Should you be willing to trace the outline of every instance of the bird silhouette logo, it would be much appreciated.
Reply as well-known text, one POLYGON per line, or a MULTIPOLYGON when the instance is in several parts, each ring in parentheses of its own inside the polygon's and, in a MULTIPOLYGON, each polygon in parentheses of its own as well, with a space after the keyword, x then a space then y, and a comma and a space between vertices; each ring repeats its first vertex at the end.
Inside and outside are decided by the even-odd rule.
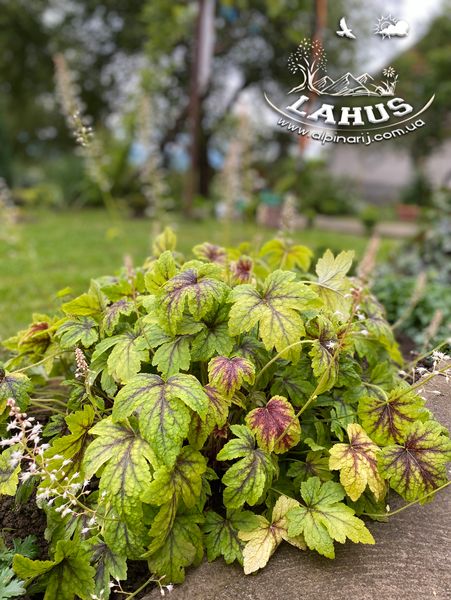
POLYGON ((346 37, 346 38, 355 40, 356 36, 352 33, 352 31, 347 25, 345 17, 341 17, 339 25, 340 26, 340 30, 335 33, 339 36, 343 38, 346 37))

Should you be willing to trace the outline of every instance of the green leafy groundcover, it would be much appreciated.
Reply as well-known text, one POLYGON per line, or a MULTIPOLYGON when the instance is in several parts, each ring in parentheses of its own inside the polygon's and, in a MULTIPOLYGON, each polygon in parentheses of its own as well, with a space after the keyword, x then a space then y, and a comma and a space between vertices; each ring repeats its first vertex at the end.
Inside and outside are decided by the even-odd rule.
POLYGON ((445 465, 451 451, 448 434, 425 407, 419 389, 432 374, 411 387, 400 374, 402 359, 382 309, 359 279, 347 277, 354 255, 325 253, 310 273, 311 250, 279 238, 255 252, 249 244, 230 250, 205 243, 194 248, 195 259, 186 261, 175 249, 175 235, 168 229, 154 242, 153 255, 142 268, 125 267, 121 275, 93 280, 87 293, 64 303, 56 316, 36 315, 30 327, 5 343, 13 355, 0 372, 0 408, 3 436, 0 464, 0 493, 27 499, 35 489, 37 501, 47 517, 48 560, 35 560, 16 553, 12 567, 29 592, 44 591, 46 600, 106 598, 127 578, 127 560, 147 561, 150 577, 162 586, 183 582, 186 567, 221 557, 242 563, 246 574, 264 567, 281 541, 333 558, 335 542, 375 543, 362 517, 384 519, 390 487, 409 502, 429 500, 447 481, 445 465), (45 428, 38 420, 47 414, 45 428))

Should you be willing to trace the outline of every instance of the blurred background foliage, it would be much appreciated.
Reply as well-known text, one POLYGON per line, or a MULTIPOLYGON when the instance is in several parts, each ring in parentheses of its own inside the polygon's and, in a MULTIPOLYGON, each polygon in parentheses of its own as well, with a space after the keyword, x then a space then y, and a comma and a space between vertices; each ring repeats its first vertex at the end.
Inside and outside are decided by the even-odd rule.
MULTIPOLYGON (((390 220, 392 241, 384 241, 381 258, 394 254, 380 270, 374 283, 393 320, 417 343, 430 343, 449 334, 449 284, 451 156, 450 128, 451 66, 451 0, 435 0, 427 11, 408 0, 397 2, 377 0, 215 0, 211 23, 212 43, 208 78, 199 86, 199 19, 209 0, 0 0, 0 212, 0 288, 3 313, 25 292, 32 306, 41 310, 65 273, 64 260, 79 264, 80 285, 127 251, 142 255, 148 234, 168 220, 182 224, 187 238, 198 243, 211 236, 216 217, 225 220, 223 244, 239 235, 270 237, 265 227, 278 228, 286 199, 294 206, 293 226, 299 239, 306 239, 316 248, 353 246, 361 256, 368 237, 390 220), (287 70, 287 58, 303 38, 319 35, 327 51, 329 75, 336 76, 344 71, 378 73, 390 63, 400 75, 396 93, 418 108, 435 95, 435 101, 427 113, 427 126, 388 144, 394 153, 386 155, 381 147, 344 154, 346 148, 299 144, 298 138, 276 127, 274 118, 265 107, 262 91, 282 98, 293 85, 293 77, 287 70), (416 15, 410 44, 389 44, 372 35, 373 22, 391 10, 402 16, 409 6, 416 15), (77 144, 70 126, 72 117, 60 105, 74 99, 84 124, 93 130, 89 145, 77 144), (344 41, 334 33, 343 14, 360 34, 367 30, 366 40, 344 41), (81 255, 93 251, 105 206, 104 218, 109 260, 100 251, 94 260, 81 255), (405 162, 411 165, 401 184, 388 188, 389 172, 395 176, 405 162), (379 163, 386 164, 387 180, 364 180, 379 163), (86 223, 84 244, 82 227, 65 236, 56 230, 70 227, 72 220, 86 223), (148 217, 147 222, 117 226, 118 217, 148 217), (426 278, 421 298, 413 304, 419 273, 426 278), (395 227, 404 217, 418 221, 410 230, 395 227), (364 152, 368 155, 367 168, 350 169, 364 152), (435 317, 436 330, 425 340, 425 329, 435 317), (401 246, 398 238, 412 230, 413 239, 401 246), (386 191, 376 201, 372 193, 377 186, 386 191), (197 222, 192 224, 178 216, 182 210, 197 222), (342 156, 341 164, 333 169, 333 159, 342 156), (44 270, 51 282, 42 287, 44 270), (125 243, 116 241, 121 229, 125 243), (79 242, 80 252, 71 253, 79 242)), ((21 306, 20 321, 27 307, 21 306)))

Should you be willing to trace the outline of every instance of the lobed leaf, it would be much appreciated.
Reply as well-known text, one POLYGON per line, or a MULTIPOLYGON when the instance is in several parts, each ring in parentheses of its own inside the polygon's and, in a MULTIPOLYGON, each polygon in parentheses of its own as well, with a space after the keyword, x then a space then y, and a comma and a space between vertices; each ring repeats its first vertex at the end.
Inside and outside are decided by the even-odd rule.
POLYGON ((389 481, 391 487, 401 495, 407 502, 418 500, 438 487, 447 482, 446 464, 451 458, 451 441, 444 433, 443 426, 433 421, 428 421, 424 423, 418 422, 413 423, 403 436, 402 440, 397 444, 390 445, 382 449, 380 461, 381 474, 389 481))
POLYGON ((253 384, 255 377, 255 367, 251 362, 241 357, 237 356, 230 358, 219 356, 214 358, 209 362, 208 369, 209 379, 212 385, 230 397, 235 391, 240 389, 244 383, 253 384))
POLYGON ((267 452, 284 453, 299 443, 301 434, 301 426, 292 406, 287 399, 281 396, 274 396, 269 401, 265 407, 254 409, 246 415, 246 423, 255 435, 259 446, 267 452))
MULTIPOLYGON (((275 348, 279 353, 296 342, 305 334, 304 324, 299 313, 307 308, 318 296, 305 285, 295 281, 296 274, 279 270, 271 273, 266 279, 260 292, 254 286, 246 284, 238 286, 233 290, 232 295, 233 304, 230 312, 229 329, 232 336, 251 331, 258 323, 259 327, 259 335, 268 351, 275 348)), ((288 350, 283 357, 295 361, 300 355, 299 347, 288 350)))
POLYGON ((170 501, 174 498, 177 503, 181 500, 187 508, 193 508, 200 496, 202 485, 202 477, 206 470, 207 466, 206 459, 196 450, 186 445, 182 449, 175 463, 171 469, 165 466, 160 467, 155 471, 154 478, 141 497, 142 501, 153 505, 160 506, 170 501))
POLYGON ((385 496, 385 485, 378 471, 377 459, 380 449, 368 436, 362 427, 357 424, 349 424, 347 430, 350 444, 335 444, 330 450, 329 466, 331 470, 340 470, 340 481, 351 500, 356 501, 363 493, 368 485, 369 489, 373 492, 377 502, 385 496))
POLYGON ((148 442, 158 458, 159 463, 171 467, 180 451, 182 444, 188 433, 191 417, 190 409, 199 415, 201 419, 205 420, 209 405, 209 398, 196 378, 191 375, 174 375, 165 382, 160 376, 151 374, 140 374, 135 377, 119 391, 114 402, 112 417, 115 422, 123 420, 135 411, 139 411, 139 423, 141 434, 148 442))
POLYGON ((56 546, 55 555, 53 561, 33 561, 17 554, 13 561, 13 568, 17 575, 26 581, 42 575, 46 575, 46 583, 44 600, 72 600, 76 597, 82 600, 91 600, 94 589, 94 582, 95 570, 90 564, 91 555, 90 549, 87 545, 74 540, 59 540, 56 546))
POLYGON ((258 503, 264 491, 272 480, 274 469, 270 454, 260 449, 255 447, 255 440, 253 434, 245 425, 233 425, 230 430, 238 437, 228 442, 217 455, 217 460, 223 461, 243 457, 228 469, 222 478, 222 482, 226 486, 223 494, 225 506, 230 509, 242 507, 246 502, 251 506, 258 503))
POLYGON ((384 445, 402 440, 404 434, 416 420, 424 421, 428 419, 430 414, 424 406, 424 400, 414 392, 411 392, 407 384, 398 386, 386 396, 381 394, 364 396, 359 399, 358 415, 364 429, 374 441, 380 445, 384 445))
POLYGON ((280 495, 274 507, 271 522, 261 515, 257 516, 258 522, 258 526, 250 531, 239 531, 239 539, 247 542, 243 552, 243 564, 245 574, 249 574, 265 567, 270 558, 283 539, 299 549, 306 549, 302 536, 297 536, 293 537, 288 534, 287 513, 299 504, 296 500, 280 495))
POLYGON ((207 513, 203 528, 206 551, 208 560, 212 561, 222 555, 227 564, 232 564, 236 559, 241 565, 243 561, 242 550, 244 544, 239 537, 239 531, 248 531, 254 529, 258 526, 259 522, 258 516, 249 511, 228 510, 225 518, 210 509, 207 513))
POLYGON ((178 323, 182 320, 185 307, 189 312, 198 321, 210 312, 216 303, 221 303, 228 289, 227 285, 220 280, 220 272, 214 265, 197 263, 199 266, 188 267, 173 277, 163 286, 159 295, 160 304, 159 311, 161 322, 165 324, 169 332, 176 334, 178 323))
POLYGON ((375 544, 374 539, 362 520, 354 516, 354 510, 342 503, 345 493, 341 485, 330 480, 322 484, 318 477, 312 477, 301 484, 301 495, 305 504, 299 504, 287 512, 288 525, 288 535, 293 536, 303 535, 308 547, 329 558, 334 558, 335 554, 333 540, 344 543, 347 538, 356 543, 375 544))

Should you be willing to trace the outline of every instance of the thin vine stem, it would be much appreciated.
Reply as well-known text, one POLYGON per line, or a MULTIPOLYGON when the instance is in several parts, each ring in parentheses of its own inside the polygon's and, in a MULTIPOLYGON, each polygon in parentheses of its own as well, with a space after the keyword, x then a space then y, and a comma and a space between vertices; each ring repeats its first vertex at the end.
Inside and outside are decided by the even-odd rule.
POLYGON ((401 507, 393 511, 387 512, 382 514, 376 513, 362 513, 363 516, 367 516, 373 518, 384 518, 391 517, 421 502, 434 495, 438 492, 444 489, 450 485, 451 481, 446 482, 446 483, 425 495, 418 499, 408 503, 401 507))
POLYGON ((255 379, 255 384, 263 373, 275 362, 280 358, 288 351, 303 344, 312 343, 316 340, 301 340, 289 345, 280 352, 274 356, 271 360, 267 362, 257 375, 255 379))
POLYGON ((33 364, 23 367, 14 371, 14 373, 20 373, 34 368, 54 358, 61 358, 61 354, 72 352, 72 350, 61 350, 60 352, 50 355, 33 364))

